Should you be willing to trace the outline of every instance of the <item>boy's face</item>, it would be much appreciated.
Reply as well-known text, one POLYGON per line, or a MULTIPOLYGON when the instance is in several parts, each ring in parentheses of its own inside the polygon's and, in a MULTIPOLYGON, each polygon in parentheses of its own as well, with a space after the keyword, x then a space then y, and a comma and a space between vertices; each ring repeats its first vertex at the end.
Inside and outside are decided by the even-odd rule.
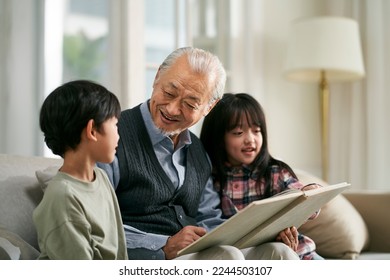
POLYGON ((256 125, 249 126, 247 122, 243 122, 243 124, 225 133, 225 138, 224 136, 226 151, 229 163, 234 166, 239 166, 243 164, 248 165, 252 164, 256 157, 260 152, 263 141, 263 139, 260 127, 256 125))
POLYGON ((119 137, 117 125, 118 120, 116 117, 112 117, 104 122, 103 123, 99 131, 97 131, 98 140, 99 146, 97 152, 99 158, 97 161, 105 163, 110 163, 114 160, 117 144, 118 146, 119 137))

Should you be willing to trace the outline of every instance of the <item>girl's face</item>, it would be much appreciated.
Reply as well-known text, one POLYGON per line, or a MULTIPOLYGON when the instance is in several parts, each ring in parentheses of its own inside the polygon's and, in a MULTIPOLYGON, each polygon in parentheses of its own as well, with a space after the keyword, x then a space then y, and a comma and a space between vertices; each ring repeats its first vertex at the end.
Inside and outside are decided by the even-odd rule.
POLYGON ((226 151, 229 163, 233 166, 239 166, 243 164, 249 165, 253 162, 260 151, 263 141, 260 127, 256 125, 249 126, 246 121, 231 130, 226 132, 224 138, 226 151))

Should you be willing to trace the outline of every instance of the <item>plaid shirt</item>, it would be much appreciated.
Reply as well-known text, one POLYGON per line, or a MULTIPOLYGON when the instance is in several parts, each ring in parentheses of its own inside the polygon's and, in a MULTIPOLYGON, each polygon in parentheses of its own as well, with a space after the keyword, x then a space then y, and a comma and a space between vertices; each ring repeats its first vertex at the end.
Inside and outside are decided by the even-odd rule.
MULTIPOLYGON (((261 180, 260 186, 257 182, 258 172, 253 172, 246 166, 244 165, 240 167, 227 167, 227 185, 223 192, 221 199, 221 206, 223 214, 227 219, 254 201, 266 198, 265 179, 261 180)), ((285 169, 281 169, 277 166, 272 166, 271 168, 272 185, 271 196, 288 189, 301 189, 305 186, 296 179, 285 169)), ((313 240, 303 234, 299 234, 298 238, 299 242, 297 253, 301 259, 322 259, 315 251, 316 248, 313 240)), ((219 182, 215 182, 215 186, 218 191, 220 191, 220 186, 219 182)), ((312 215, 309 219, 313 219, 318 216, 319 211, 312 215)))

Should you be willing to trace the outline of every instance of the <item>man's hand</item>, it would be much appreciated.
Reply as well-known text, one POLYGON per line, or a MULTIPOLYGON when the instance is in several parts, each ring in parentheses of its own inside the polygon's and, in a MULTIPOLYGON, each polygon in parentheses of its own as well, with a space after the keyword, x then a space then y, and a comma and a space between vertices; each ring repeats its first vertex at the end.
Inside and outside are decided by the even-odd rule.
POLYGON ((166 245, 161 249, 164 251, 166 260, 167 259, 172 259, 176 257, 177 257, 178 250, 179 251, 184 248, 198 239, 202 236, 206 234, 206 230, 205 229, 201 227, 191 226, 186 226, 177 233, 168 239, 166 245))
POLYGON ((296 228, 294 227, 289 227, 291 228, 287 228, 279 233, 280 234, 276 237, 276 241, 278 241, 282 242, 291 248, 295 251, 297 251, 298 245, 298 232, 296 228))

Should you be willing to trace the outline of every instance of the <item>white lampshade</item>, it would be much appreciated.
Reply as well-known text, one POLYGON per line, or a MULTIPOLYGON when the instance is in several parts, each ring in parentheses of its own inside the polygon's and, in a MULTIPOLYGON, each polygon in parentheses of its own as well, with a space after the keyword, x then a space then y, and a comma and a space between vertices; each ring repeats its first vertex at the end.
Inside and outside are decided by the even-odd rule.
POLYGON ((325 71, 325 74, 328 81, 347 81, 356 80, 361 78, 365 75, 360 41, 359 30, 357 22, 349 18, 333 17, 316 17, 297 20, 293 23, 288 44, 287 57, 284 72, 284 76, 289 80, 307 82, 319 82, 321 75, 321 71, 325 71))

